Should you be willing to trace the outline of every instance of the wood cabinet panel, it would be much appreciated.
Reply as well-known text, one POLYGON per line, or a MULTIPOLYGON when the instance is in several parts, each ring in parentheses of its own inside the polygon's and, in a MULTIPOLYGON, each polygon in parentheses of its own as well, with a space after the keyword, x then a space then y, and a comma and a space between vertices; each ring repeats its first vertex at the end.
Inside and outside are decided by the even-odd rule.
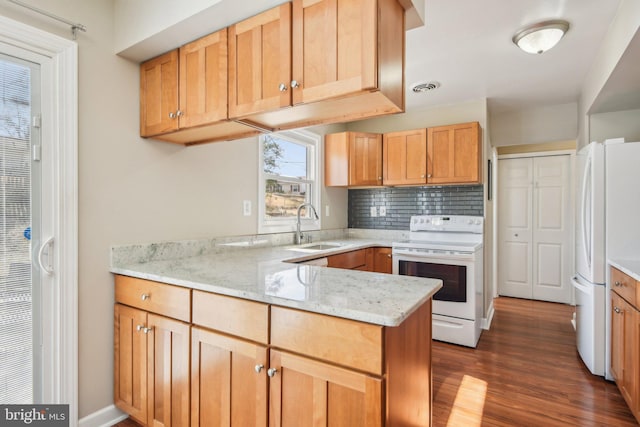
POLYGON ((376 247, 374 248, 370 248, 372 251, 372 256, 373 266, 371 271, 381 273, 385 273, 392 274, 392 248, 388 247, 376 247))
POLYGON ((325 186, 373 186, 382 184, 382 138, 380 134, 353 132, 344 132, 335 134, 329 134, 325 136, 325 186))
POLYGON ((351 251, 339 254, 328 256, 327 259, 328 267, 348 269, 355 269, 368 266, 367 265, 366 249, 361 249, 359 250, 351 251))
POLYGON ((188 322, 191 320, 191 289, 125 276, 115 275, 115 301, 127 305, 188 322))
POLYGON ((171 113, 175 114, 178 109, 178 50, 176 49, 146 62, 140 65, 140 133, 143 138, 177 130, 179 121, 175 117, 170 117, 171 113))
POLYGON ((323 425, 350 427, 354 426, 371 427, 383 425, 382 388, 382 379, 284 352, 271 350, 270 366, 278 371, 270 381, 270 399, 271 403, 270 426, 293 426, 297 427, 323 425))
POLYGON ((267 347, 223 335, 197 327, 192 327, 192 408, 193 426, 247 426, 266 427, 268 406, 267 407, 268 385, 266 371, 268 364, 267 347))
POLYGON ((250 340, 266 344, 269 336, 268 330, 269 326, 269 308, 266 304, 195 290, 193 290, 193 323, 205 327, 244 338, 250 340))
POLYGON ((142 311, 116 303, 114 310, 114 402, 116 406, 127 413, 133 418, 146 425, 148 404, 147 393, 147 336, 140 330, 147 324, 147 314, 142 311))
POLYGON ((229 27, 229 118, 241 118, 253 113, 277 109, 291 105, 291 91, 289 87, 291 79, 291 3, 286 3, 229 27), (280 90, 280 84, 284 84, 286 89, 280 90))
POLYGON ((274 306, 271 310, 271 343, 274 347, 295 352, 330 362, 379 375, 382 373, 382 327, 355 321, 274 306))
POLYGON ((612 267, 610 271, 611 284, 612 284, 611 288, 632 305, 638 307, 638 301, 636 298, 637 292, 640 291, 640 288, 637 284, 636 280, 614 267, 612 267))
POLYGON ((190 374, 189 370, 190 350, 190 325, 182 322, 149 313, 147 322, 150 330, 147 335, 148 341, 148 415, 148 425, 159 426, 187 427, 190 423, 190 374))
POLYGON ((478 122, 435 127, 428 128, 427 184, 476 183, 480 182, 481 141, 478 122))
POLYGON ((179 95, 180 105, 179 127, 183 128, 196 126, 227 119, 227 28, 182 46, 179 51, 180 85, 179 95))
POLYGON ((426 177, 427 171, 427 134, 426 129, 419 129, 415 130, 387 133, 383 135, 383 185, 424 184, 428 181, 426 177))

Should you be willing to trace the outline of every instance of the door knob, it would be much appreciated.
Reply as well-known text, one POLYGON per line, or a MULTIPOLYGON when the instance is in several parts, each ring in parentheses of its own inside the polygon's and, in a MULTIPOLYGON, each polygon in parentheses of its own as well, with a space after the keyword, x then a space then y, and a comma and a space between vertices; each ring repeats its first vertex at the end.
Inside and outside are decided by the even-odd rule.
POLYGON ((292 80, 291 82, 291 86, 292 88, 296 88, 300 87, 300 82, 299 82, 296 80, 292 80))
POLYGON ((284 92, 287 91, 288 88, 286 84, 284 83, 280 83, 278 87, 280 92, 284 92))
POLYGON ((273 368, 269 368, 267 371, 267 375, 271 378, 275 376, 277 372, 277 369, 273 368))
POLYGON ((254 369, 256 373, 260 373, 264 367, 264 365, 260 364, 256 365, 255 365, 254 369))

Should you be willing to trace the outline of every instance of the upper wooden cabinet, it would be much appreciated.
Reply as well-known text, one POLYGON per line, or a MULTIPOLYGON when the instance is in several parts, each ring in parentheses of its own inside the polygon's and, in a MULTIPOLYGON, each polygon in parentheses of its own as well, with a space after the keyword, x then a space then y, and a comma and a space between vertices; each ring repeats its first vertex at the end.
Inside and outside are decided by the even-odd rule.
POLYGON ((264 129, 276 130, 322 123, 339 122, 404 111, 404 11, 398 0, 294 0, 291 9, 287 3, 230 27, 230 117, 264 129))
POLYGON ((478 122, 428 128, 427 183, 432 184, 453 184, 457 183, 464 184, 481 182, 480 178, 481 141, 478 122))
POLYGON ((291 80, 291 3, 286 3, 229 27, 229 117, 241 117, 260 112, 291 106, 291 92, 288 88, 291 80))
POLYGON ((140 132, 141 136, 187 145, 256 135, 258 131, 247 126, 227 119, 227 29, 223 29, 158 57, 141 64, 140 87, 140 132))
POLYGON ((335 134, 329 134, 325 136, 325 186, 373 186, 382 184, 382 136, 378 134, 354 132, 344 132, 335 134))
POLYGON ((383 135, 383 185, 427 184, 427 133, 426 129, 416 129, 416 130, 387 133, 383 135))

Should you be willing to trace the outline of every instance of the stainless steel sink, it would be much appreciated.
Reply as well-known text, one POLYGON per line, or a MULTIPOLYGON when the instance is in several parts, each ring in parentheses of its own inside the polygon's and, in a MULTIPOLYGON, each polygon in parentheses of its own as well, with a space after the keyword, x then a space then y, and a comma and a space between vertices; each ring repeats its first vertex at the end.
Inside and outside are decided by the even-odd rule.
POLYGON ((305 246, 304 249, 311 250, 324 250, 333 249, 341 247, 341 245, 333 244, 325 244, 321 243, 315 245, 309 246, 305 246))
POLYGON ((293 251, 300 252, 312 253, 322 251, 335 249, 342 248, 346 246, 345 244, 336 243, 332 242, 318 242, 320 243, 315 243, 300 245, 293 246, 286 249, 293 251))

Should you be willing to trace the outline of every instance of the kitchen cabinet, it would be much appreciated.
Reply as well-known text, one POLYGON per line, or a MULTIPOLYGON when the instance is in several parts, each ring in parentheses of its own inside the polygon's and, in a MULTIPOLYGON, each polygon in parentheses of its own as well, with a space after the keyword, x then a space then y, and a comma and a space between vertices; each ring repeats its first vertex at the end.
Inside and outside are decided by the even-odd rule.
POLYGON ((325 134, 325 186, 376 186, 382 184, 382 135, 373 133, 351 132, 343 132, 334 134, 325 134))
POLYGON ((403 131, 387 133, 383 135, 383 185, 402 185, 423 184, 427 184, 427 133, 426 129, 417 129, 415 130, 403 131))
POLYGON ((392 274, 392 247, 375 247, 369 249, 372 253, 372 263, 368 263, 372 266, 371 271, 379 273, 383 273, 392 274))
POLYGON ((223 29, 141 64, 140 71, 140 136, 188 145, 204 142, 249 136, 259 132, 245 125, 228 120, 227 99, 227 29, 223 29))
POLYGON ((230 89, 230 117, 264 129, 277 130, 323 123, 342 122, 404 111, 404 11, 398 0, 359 0, 338 2, 334 0, 296 0, 229 27, 230 89))
POLYGON ((636 292, 640 291, 637 281, 614 267, 611 267, 611 281, 613 285, 611 291, 611 373, 622 395, 629 406, 636 419, 640 421, 640 380, 639 376, 640 372, 640 313, 637 308, 636 292))
POLYGON ((362 249, 358 250, 327 256, 327 266, 329 267, 347 269, 367 270, 367 249, 362 249))
POLYGON ((427 177, 427 184, 468 184, 481 182, 480 173, 481 147, 482 147, 478 122, 466 123, 428 128, 427 177))
POLYGON ((190 318, 190 290, 139 279, 117 276, 114 332, 114 401, 117 406, 143 425, 190 426, 190 384, 189 380, 190 338, 190 326, 187 322, 190 318), (171 318, 161 314, 176 316, 171 318))

